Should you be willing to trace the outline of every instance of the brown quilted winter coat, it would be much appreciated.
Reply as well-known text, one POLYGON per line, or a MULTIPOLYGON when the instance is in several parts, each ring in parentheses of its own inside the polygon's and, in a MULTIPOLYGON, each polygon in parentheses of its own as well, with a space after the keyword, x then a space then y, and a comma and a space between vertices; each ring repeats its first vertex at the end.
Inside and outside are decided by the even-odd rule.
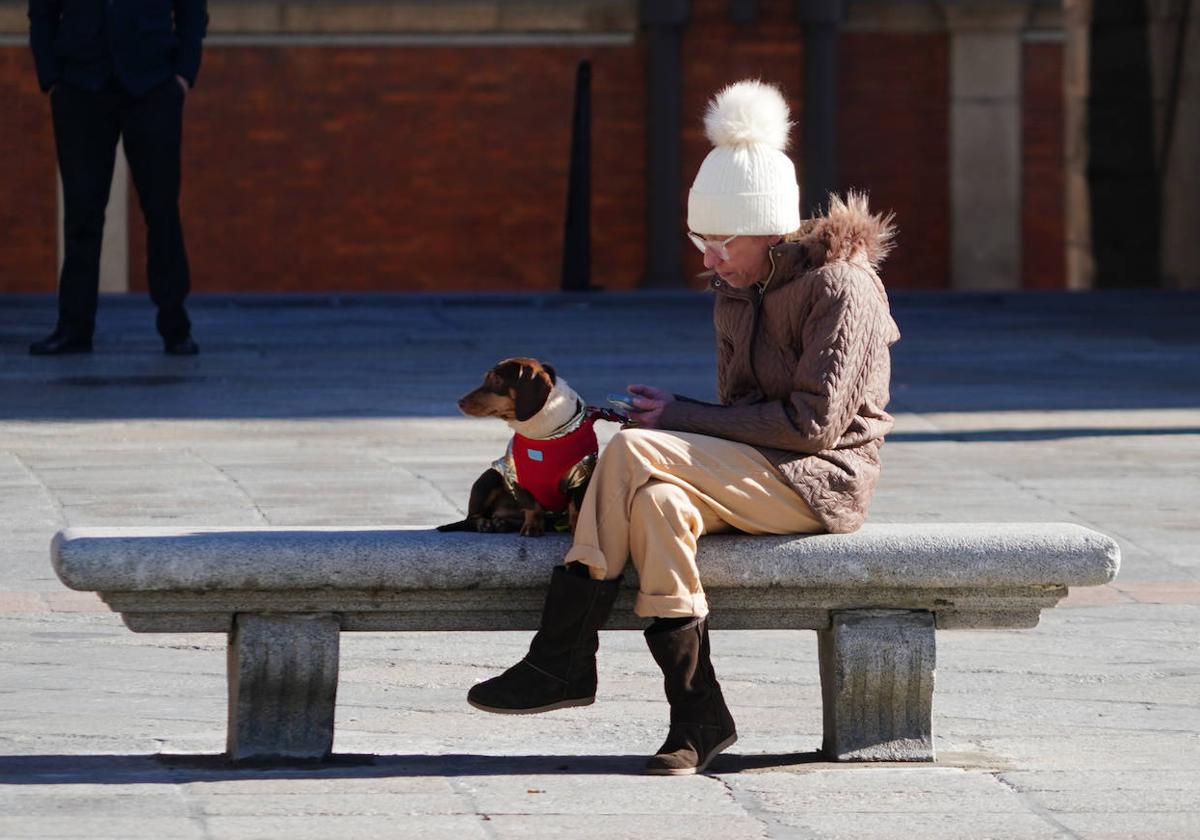
POLYGON ((719 406, 682 398, 667 404, 658 425, 664 429, 693 432, 751 444, 768 457, 832 533, 852 532, 862 525, 880 473, 880 447, 894 420, 885 410, 889 400, 890 346, 900 338, 877 267, 891 247, 894 230, 889 217, 871 216, 864 196, 852 194, 846 202, 834 199, 828 215, 807 220, 796 235, 770 249, 773 270, 766 281, 746 289, 734 289, 715 277, 709 282, 716 295, 714 314, 717 348, 719 406))

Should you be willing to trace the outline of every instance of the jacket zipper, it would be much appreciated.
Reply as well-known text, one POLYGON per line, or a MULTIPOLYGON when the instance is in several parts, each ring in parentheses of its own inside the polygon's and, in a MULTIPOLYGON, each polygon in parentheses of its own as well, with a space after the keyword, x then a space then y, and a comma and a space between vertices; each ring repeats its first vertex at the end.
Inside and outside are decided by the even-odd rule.
POLYGON ((758 294, 753 303, 753 309, 752 330, 749 345, 749 364, 752 377, 761 395, 765 396, 765 392, 757 375, 755 367, 755 343, 757 338, 763 301, 767 288, 773 277, 776 269, 773 248, 768 247, 768 255, 771 265, 771 270, 767 278, 760 287, 756 284, 758 294))

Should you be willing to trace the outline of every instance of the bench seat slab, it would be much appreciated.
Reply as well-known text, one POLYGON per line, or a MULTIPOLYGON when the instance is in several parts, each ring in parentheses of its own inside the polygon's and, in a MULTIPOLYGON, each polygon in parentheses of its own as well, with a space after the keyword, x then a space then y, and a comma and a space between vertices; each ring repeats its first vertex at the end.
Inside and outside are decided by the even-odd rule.
POLYGON ((328 759, 332 751, 339 658, 340 622, 331 614, 240 614, 235 616, 227 650, 229 700, 228 704, 227 753, 232 762, 328 759))
MULTIPOLYGON (((338 615, 342 631, 531 630, 538 628, 545 589, 524 589, 406 592, 339 589, 276 591, 151 591, 101 592, 101 596, 135 632, 229 632, 235 615, 246 613, 329 613, 338 615)), ((1023 628, 1036 626, 1040 610, 1052 607, 1067 591, 1065 586, 1043 585, 1022 587, 958 588, 847 587, 843 588, 708 589, 712 629, 827 629, 832 611, 874 609, 922 610, 935 614, 938 628, 1023 628)), ((635 589, 623 589, 607 627, 611 629, 642 629, 646 622, 633 613, 635 589)))
POLYGON ((830 628, 818 632, 824 720, 823 752, 834 761, 934 761, 932 734, 932 703, 935 668, 935 623, 933 614, 920 611, 888 610, 854 610, 834 613, 830 628))

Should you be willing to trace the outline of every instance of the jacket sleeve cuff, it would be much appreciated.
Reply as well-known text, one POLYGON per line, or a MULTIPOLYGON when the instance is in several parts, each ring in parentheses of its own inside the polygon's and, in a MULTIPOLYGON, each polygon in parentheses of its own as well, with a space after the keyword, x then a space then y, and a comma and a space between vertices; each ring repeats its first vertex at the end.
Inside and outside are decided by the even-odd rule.
POLYGON ((659 418, 658 426, 665 430, 705 433, 711 434, 715 415, 722 411, 723 406, 704 403, 686 398, 681 399, 677 397, 675 401, 666 404, 659 418))
POLYGON ((758 446, 787 450, 801 454, 812 454, 828 447, 819 438, 802 435, 794 429, 789 429, 779 406, 768 403, 729 406, 677 401, 666 404, 657 424, 661 429, 697 433, 758 446))

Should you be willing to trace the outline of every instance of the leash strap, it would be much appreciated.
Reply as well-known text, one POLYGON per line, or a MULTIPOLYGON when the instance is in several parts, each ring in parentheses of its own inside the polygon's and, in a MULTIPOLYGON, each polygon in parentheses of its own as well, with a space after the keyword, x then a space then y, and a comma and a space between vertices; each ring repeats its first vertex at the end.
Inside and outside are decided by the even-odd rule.
POLYGON ((629 427, 635 425, 633 421, 628 417, 612 409, 605 407, 589 406, 585 408, 588 419, 598 419, 618 423, 623 427, 629 427))

